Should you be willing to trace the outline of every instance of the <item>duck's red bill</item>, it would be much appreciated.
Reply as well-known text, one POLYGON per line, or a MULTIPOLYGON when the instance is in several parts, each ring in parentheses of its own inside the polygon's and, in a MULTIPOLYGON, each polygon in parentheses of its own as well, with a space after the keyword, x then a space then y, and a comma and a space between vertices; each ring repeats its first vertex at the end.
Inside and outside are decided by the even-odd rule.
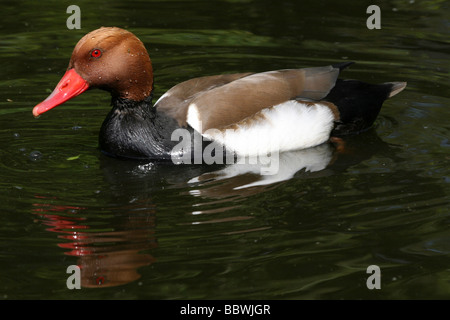
POLYGON ((64 75, 52 93, 44 101, 37 105, 33 109, 33 115, 36 117, 45 112, 61 104, 82 93, 88 89, 90 85, 73 69, 69 69, 64 75))

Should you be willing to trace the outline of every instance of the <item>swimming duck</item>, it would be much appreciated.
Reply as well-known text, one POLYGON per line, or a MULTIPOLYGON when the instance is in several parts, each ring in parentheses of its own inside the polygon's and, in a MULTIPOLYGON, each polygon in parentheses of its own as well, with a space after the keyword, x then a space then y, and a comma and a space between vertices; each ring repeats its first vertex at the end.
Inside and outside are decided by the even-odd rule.
POLYGON ((277 70, 268 72, 227 74, 194 78, 177 84, 164 94, 152 106, 153 88, 153 70, 151 61, 145 46, 133 33, 117 27, 103 27, 84 35, 74 48, 67 71, 48 98, 34 107, 32 114, 36 117, 90 89, 97 88, 109 91, 112 97, 112 108, 100 128, 99 143, 100 150, 108 155, 123 158, 161 160, 173 160, 176 153, 180 158, 191 153, 196 137, 200 135, 202 151, 213 141, 238 155, 245 156, 302 149, 316 146, 326 142, 333 136, 363 132, 372 126, 380 111, 383 102, 406 88, 406 82, 388 82, 380 84, 370 84, 355 80, 338 79, 339 73, 353 62, 347 62, 321 67, 277 70), (190 143, 179 148, 181 137, 190 143), (173 135, 183 129, 188 135, 173 135))

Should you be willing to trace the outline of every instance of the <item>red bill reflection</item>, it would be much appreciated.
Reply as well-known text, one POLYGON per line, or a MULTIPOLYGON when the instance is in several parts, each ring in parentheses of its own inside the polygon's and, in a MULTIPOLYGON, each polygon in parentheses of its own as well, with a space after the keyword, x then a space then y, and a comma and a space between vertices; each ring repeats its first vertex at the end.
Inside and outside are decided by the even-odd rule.
POLYGON ((47 226, 46 230, 58 234, 57 238, 65 241, 58 244, 59 248, 67 249, 65 254, 78 257, 76 263, 81 269, 81 286, 90 288, 99 287, 109 287, 122 285, 138 280, 141 276, 138 271, 139 267, 147 266, 156 261, 147 251, 157 246, 154 231, 155 222, 153 209, 144 210, 135 203, 130 207, 117 208, 112 215, 110 211, 103 216, 97 214, 90 217, 87 208, 67 205, 53 204, 59 200, 37 196, 38 202, 34 204, 32 210, 38 217, 35 221, 47 226))

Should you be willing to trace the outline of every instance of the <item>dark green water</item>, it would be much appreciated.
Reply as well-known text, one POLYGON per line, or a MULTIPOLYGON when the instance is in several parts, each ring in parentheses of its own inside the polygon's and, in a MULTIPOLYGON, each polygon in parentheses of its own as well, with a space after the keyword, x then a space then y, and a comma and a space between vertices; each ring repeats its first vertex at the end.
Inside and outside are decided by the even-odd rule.
POLYGON ((1 2, 0 48, 0 299, 418 299, 450 299, 450 167, 450 82, 450 9, 447 1, 377 1, 381 9, 381 30, 366 29, 366 9, 372 2, 365 1, 226 1, 176 1, 106 2, 77 1, 81 9, 81 30, 66 29, 67 3, 55 1, 5 1, 1 2), (31 108, 47 97, 66 69, 73 46, 86 33, 101 26, 119 26, 134 32, 147 46, 154 65, 156 99, 177 82, 194 77, 214 74, 327 65, 345 60, 358 62, 341 75, 370 82, 408 81, 407 90, 386 102, 373 130, 345 139, 346 153, 339 153, 330 145, 285 155, 279 167, 285 177, 243 188, 264 178, 251 171, 238 173, 235 168, 183 167, 121 161, 102 156, 97 148, 98 130, 108 111, 110 98, 104 91, 90 91, 34 120, 31 108), (82 266, 82 290, 69 290, 66 285, 68 265, 82 266), (366 285, 368 265, 381 267, 381 289, 369 290, 366 285))

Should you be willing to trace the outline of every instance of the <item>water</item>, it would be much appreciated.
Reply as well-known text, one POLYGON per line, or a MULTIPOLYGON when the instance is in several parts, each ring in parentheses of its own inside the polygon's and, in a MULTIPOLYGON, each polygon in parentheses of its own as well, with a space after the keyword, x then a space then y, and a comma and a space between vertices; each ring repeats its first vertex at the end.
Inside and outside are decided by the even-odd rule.
POLYGON ((80 2, 82 30, 66 29, 66 5, 56 2, 3 2, 0 29, 0 236, 0 297, 6 299, 113 299, 422 299, 450 297, 449 135, 449 4, 444 1, 380 1, 382 30, 366 29, 368 2, 268 1, 230 1, 163 1, 97 4, 80 2), (174 84, 193 77, 225 73, 327 65, 344 60, 358 62, 341 76, 371 82, 408 81, 407 90, 386 102, 373 130, 345 139, 345 153, 327 145, 282 156, 279 175, 270 180, 254 170, 238 172, 232 167, 175 166, 115 160, 101 155, 97 148, 98 131, 109 107, 109 95, 102 91, 90 91, 34 120, 31 107, 47 97, 65 71, 73 47, 83 34, 103 25, 124 27, 135 33, 147 45, 155 70, 155 95, 156 99, 174 84), (69 265, 82 265, 82 290, 69 290, 66 285, 69 265), (368 290, 366 268, 376 264, 381 270, 381 289, 368 290))

